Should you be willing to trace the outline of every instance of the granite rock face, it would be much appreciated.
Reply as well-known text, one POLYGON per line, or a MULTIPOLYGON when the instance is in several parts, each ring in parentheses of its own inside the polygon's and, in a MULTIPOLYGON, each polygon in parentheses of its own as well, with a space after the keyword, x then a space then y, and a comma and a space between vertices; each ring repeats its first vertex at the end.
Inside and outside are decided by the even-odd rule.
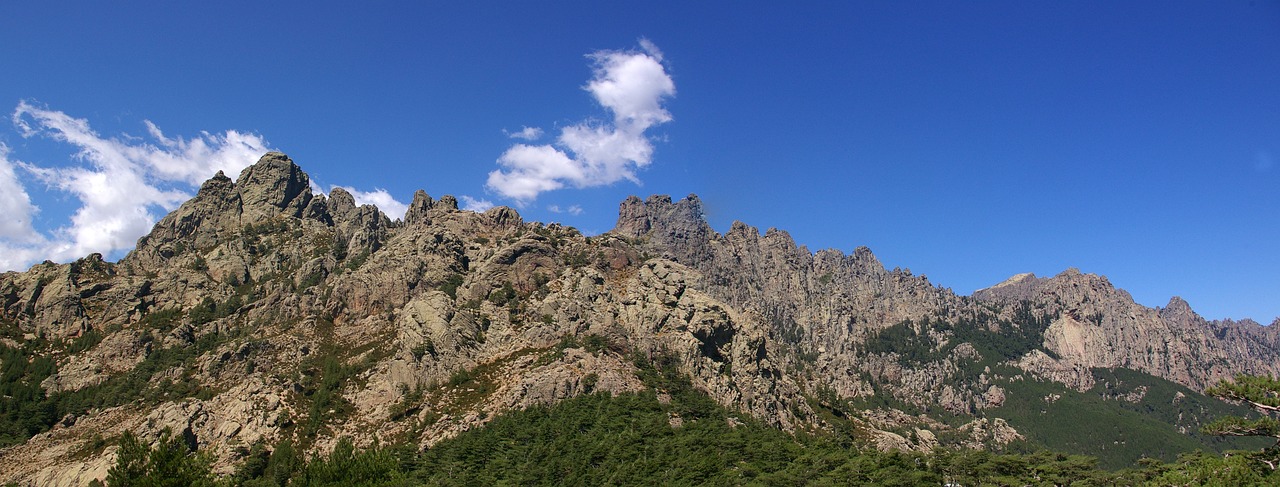
MULTIPOLYGON (((1045 331, 1045 348, 1057 355, 1058 359, 1038 358, 1032 360, 1051 368, 1129 368, 1199 389, 1240 373, 1276 375, 1280 370, 1277 352, 1280 348, 1273 329, 1253 322, 1207 321, 1193 311, 1187 302, 1175 295, 1164 308, 1153 309, 1136 304, 1128 293, 1113 286, 1106 278, 1071 269, 1051 278, 1038 278, 1033 275, 1019 275, 999 285, 976 292, 974 298, 999 303, 1025 301, 1059 316, 1045 331)), ((1087 382, 1074 382, 1080 388, 1087 388, 1087 382)))
POLYGON ((350 193, 311 194, 308 176, 284 154, 269 153, 233 180, 219 172, 191 199, 161 220, 119 264, 92 255, 69 264, 46 263, 0 276, 0 322, 5 346, 51 357, 57 369, 39 384, 50 395, 118 385, 131 373, 146 373, 139 397, 120 399, 61 419, 55 427, 0 452, 0 481, 44 485, 81 485, 106 474, 115 452, 94 440, 130 431, 152 440, 168 428, 213 454, 218 472, 231 472, 249 444, 274 442, 305 427, 312 434, 305 447, 323 453, 345 434, 361 445, 407 439, 425 446, 481 425, 504 412, 594 392, 643 391, 638 362, 673 367, 717 402, 788 431, 832 429, 819 409, 840 410, 870 444, 886 448, 989 447, 1022 438, 1005 420, 987 415, 1009 399, 998 371, 969 366, 981 360, 1083 390, 1092 386, 1091 367, 1129 367, 1198 389, 1237 372, 1275 373, 1280 353, 1275 328, 1244 322, 1207 322, 1176 297, 1165 309, 1145 309, 1101 277, 1070 271, 1049 279, 1024 274, 970 296, 960 296, 904 269, 885 269, 869 249, 809 251, 783 231, 735 223, 722 235, 706 224, 698 197, 626 199, 614 231, 589 238, 572 228, 524 221, 512 208, 497 207, 482 213, 459 210, 456 198, 416 193, 403 221, 390 219, 373 205, 357 206, 350 193), (995 357, 972 338, 996 335, 1035 336, 1016 356, 995 357), (847 406, 871 398, 972 420, 957 427, 892 408, 847 406))

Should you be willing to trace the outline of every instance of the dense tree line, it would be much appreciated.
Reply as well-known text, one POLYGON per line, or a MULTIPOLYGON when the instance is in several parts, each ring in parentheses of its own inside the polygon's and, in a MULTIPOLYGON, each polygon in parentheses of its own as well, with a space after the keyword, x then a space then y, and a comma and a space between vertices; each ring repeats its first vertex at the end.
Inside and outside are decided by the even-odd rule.
MULTIPOLYGON (((930 452, 860 450, 852 433, 788 434, 719 406, 660 361, 642 368, 641 375, 650 390, 615 396, 603 393, 580 396, 549 407, 535 407, 497 417, 487 425, 422 451, 404 444, 356 449, 348 438, 341 440, 329 454, 306 459, 288 439, 273 446, 255 444, 235 475, 215 480, 209 472, 209 459, 176 436, 165 434, 153 448, 126 434, 117 462, 106 483, 113 486, 223 485, 236 486, 273 486, 540 485, 980 485, 1003 486, 1042 485, 1276 485, 1280 480, 1268 463, 1268 453, 1188 454, 1171 463, 1149 460, 1134 468, 1118 471, 1099 469, 1095 458, 1042 451, 1023 454, 998 454, 985 451, 936 449, 930 452), (672 397, 670 401, 658 401, 658 390, 672 397)), ((1235 390, 1225 383, 1213 391, 1231 399, 1237 389, 1243 401, 1266 396, 1258 387, 1280 390, 1274 383, 1263 386, 1246 384, 1235 390)), ((1214 427, 1232 428, 1232 422, 1214 427)))

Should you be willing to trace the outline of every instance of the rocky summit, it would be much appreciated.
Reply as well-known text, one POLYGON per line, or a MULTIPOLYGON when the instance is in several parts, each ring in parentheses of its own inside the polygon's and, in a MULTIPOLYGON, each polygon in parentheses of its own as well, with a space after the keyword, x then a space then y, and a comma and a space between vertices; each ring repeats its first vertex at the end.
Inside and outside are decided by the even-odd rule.
POLYGON ((0 361, 5 379, 0 481, 39 485, 82 485, 104 477, 116 459, 116 439, 127 431, 149 441, 169 430, 213 457, 215 472, 232 473, 252 446, 290 439, 310 453, 328 452, 344 436, 358 445, 408 443, 424 448, 478 427, 507 412, 587 394, 645 391, 639 372, 645 362, 669 363, 716 403, 789 433, 847 430, 867 445, 883 449, 1000 448, 1018 442, 1127 460, 1213 447, 1194 434, 1220 403, 1198 394, 1223 377, 1280 373, 1280 339, 1273 324, 1204 320, 1178 297, 1157 310, 1140 305, 1104 277, 1069 270, 1049 278, 1023 274, 965 297, 903 269, 886 270, 869 249, 809 251, 783 231, 735 223, 722 235, 707 225, 697 196, 623 200, 614 230, 591 238, 570 227, 524 221, 515 210, 500 206, 481 213, 459 210, 456 198, 416 192, 407 214, 396 219, 336 188, 328 196, 311 193, 308 175, 283 153, 268 153, 233 180, 222 172, 205 182, 196 196, 165 217, 117 264, 94 254, 67 264, 46 263, 0 275, 0 361), (1095 443, 1063 440, 1054 423, 1089 416, 1130 418, 1095 443), (1192 442, 1156 452, 1122 439, 1131 423, 1192 442))

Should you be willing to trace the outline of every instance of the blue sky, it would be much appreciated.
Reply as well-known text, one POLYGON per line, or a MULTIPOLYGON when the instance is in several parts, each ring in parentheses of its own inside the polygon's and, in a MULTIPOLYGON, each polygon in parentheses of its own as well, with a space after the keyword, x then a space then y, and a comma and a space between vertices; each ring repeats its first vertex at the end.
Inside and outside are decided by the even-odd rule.
POLYGON ((387 209, 408 201, 416 189, 518 208, 527 220, 559 221, 595 234, 613 228, 618 203, 629 194, 701 195, 712 227, 724 232, 733 220, 786 230, 809 249, 870 247, 888 267, 906 267, 964 295, 1023 271, 1050 276, 1070 267, 1105 275, 1145 305, 1161 306, 1178 294, 1208 318, 1247 317, 1270 323, 1280 309, 1280 4, 1273 2, 1174 2, 827 2, 754 6, 705 2, 353 2, 347 3, 193 2, 2 2, 0 9, 0 172, 0 259, 7 269, 99 251, 118 259, 152 223, 218 168, 240 168, 257 150, 280 149, 305 168, 323 191, 342 185, 387 209), (527 127, 542 132, 530 140, 515 138, 527 127))

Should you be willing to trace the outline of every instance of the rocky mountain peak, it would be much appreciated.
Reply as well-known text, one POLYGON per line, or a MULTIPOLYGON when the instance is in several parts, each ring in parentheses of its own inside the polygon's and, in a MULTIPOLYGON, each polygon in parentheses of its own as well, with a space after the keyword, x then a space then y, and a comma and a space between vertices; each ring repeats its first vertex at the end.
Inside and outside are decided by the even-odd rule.
POLYGON ((1178 296, 1172 296, 1164 309, 1169 312, 1176 313, 1193 313, 1192 309, 1188 302, 1178 296))
POLYGON ((669 195, 654 195, 642 201, 634 195, 621 202, 618 221, 613 233, 632 238, 646 238, 654 247, 666 251, 666 257, 687 265, 702 261, 709 257, 709 240, 717 235, 705 221, 701 202, 697 195, 692 194, 674 203, 669 195))
POLYGON ((350 221, 354 219, 359 210, 352 195, 347 191, 340 187, 335 187, 330 192, 327 199, 327 209, 330 216, 336 221, 350 221))
POLYGON ((1031 273, 1024 273, 1015 275, 998 284, 974 292, 973 296, 978 299, 1011 302, 1026 300, 1053 299, 1076 309, 1092 300, 1132 302, 1132 297, 1127 291, 1117 288, 1104 276, 1082 272, 1076 268, 1069 268, 1050 278, 1040 278, 1031 273))
POLYGON ((234 188, 234 183, 223 171, 219 170, 214 176, 202 184, 200 192, 213 191, 219 190, 223 188, 234 188))
POLYGON ((696 194, 690 194, 685 198, 674 203, 669 195, 653 195, 642 202, 637 196, 630 196, 621 203, 619 217, 614 232, 631 237, 641 237, 653 232, 671 236, 706 236, 709 232, 709 228, 704 218, 701 201, 696 194))
POLYGON ((975 291, 972 297, 988 300, 1029 299, 1045 279, 1037 277, 1034 273, 1019 273, 995 285, 975 291))
POLYGON ((432 208, 438 208, 446 210, 459 210, 457 198, 451 195, 444 195, 436 203, 432 208))
POLYGON ((258 162, 244 169, 234 185, 240 194, 245 216, 250 222, 262 221, 283 214, 290 216, 301 216, 311 200, 310 183, 308 175, 285 154, 277 152, 269 152, 260 158, 258 162))
POLYGON ((1187 301, 1178 296, 1173 296, 1165 307, 1158 309, 1158 316, 1166 322, 1189 326, 1204 327, 1207 322, 1198 314, 1194 311, 1187 301))
POLYGON ((883 266, 868 246, 858 246, 853 253, 853 261, 866 268, 883 268, 883 266))
POLYGON ((432 197, 422 190, 415 191, 415 195, 404 218, 404 224, 409 225, 430 224, 429 212, 434 204, 432 197))
POLYGON ((1126 291, 1115 287, 1106 276, 1082 272, 1076 268, 1070 268, 1045 282, 1048 288, 1059 294, 1068 295, 1082 299, 1084 295, 1089 294, 1126 301, 1133 301, 1132 296, 1126 291))

